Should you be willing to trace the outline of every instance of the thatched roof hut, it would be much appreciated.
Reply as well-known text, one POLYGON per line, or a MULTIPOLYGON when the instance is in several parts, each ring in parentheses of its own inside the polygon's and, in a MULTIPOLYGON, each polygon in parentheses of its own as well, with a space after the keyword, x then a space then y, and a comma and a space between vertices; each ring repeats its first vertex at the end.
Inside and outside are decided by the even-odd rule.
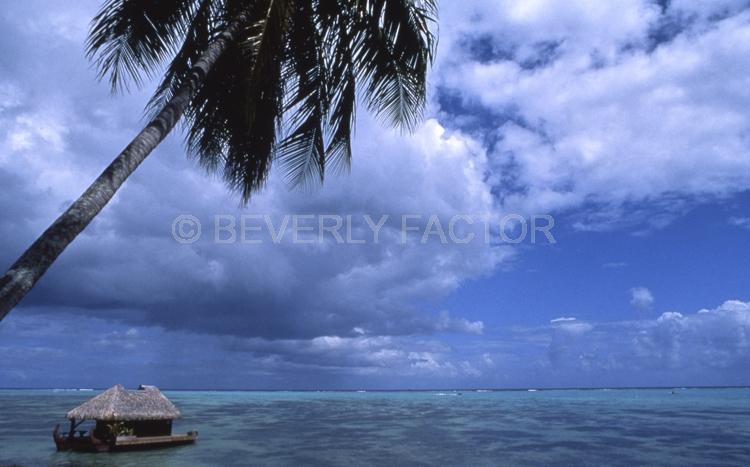
POLYGON ((90 451, 98 452, 170 446, 193 443, 198 435, 196 431, 190 431, 184 434, 172 434, 172 420, 181 416, 179 411, 156 387, 142 385, 136 390, 128 390, 118 384, 68 412, 67 417, 70 421, 70 430, 61 433, 59 424, 54 428, 53 437, 58 450, 90 451), (82 429, 78 429, 86 420, 95 421, 95 425, 82 429))
POLYGON ((74 420, 121 421, 161 420, 170 420, 181 417, 180 411, 156 387, 141 385, 138 390, 127 391, 122 385, 117 384, 83 404, 73 409, 67 413, 67 419, 74 420))

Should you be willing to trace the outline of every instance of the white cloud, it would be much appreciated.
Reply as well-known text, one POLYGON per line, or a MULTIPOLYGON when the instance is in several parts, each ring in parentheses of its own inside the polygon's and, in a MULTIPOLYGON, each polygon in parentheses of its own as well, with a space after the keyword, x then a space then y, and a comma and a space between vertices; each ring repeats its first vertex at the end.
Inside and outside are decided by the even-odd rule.
POLYGON ((448 312, 444 311, 440 315, 436 328, 439 331, 458 332, 482 335, 485 324, 481 321, 477 321, 471 322, 464 318, 452 318, 448 312))
POLYGON ((707 310, 710 312, 712 311, 718 314, 725 313, 737 313, 741 314, 750 312, 750 302, 744 302, 740 300, 728 300, 718 307, 712 310, 707 310))
POLYGON ((455 59, 459 59, 467 53, 462 47, 466 36, 486 36, 492 38, 496 46, 510 46, 525 49, 537 42, 564 41, 564 47, 573 50, 582 47, 594 48, 614 54, 621 43, 640 39, 647 31, 649 23, 657 17, 658 9, 655 5, 637 0, 627 0, 607 2, 583 1, 560 2, 552 0, 517 2, 510 0, 501 0, 490 2, 446 2, 441 5, 441 17, 452 19, 441 23, 441 53, 439 60, 446 67, 455 59))
POLYGON ((750 217, 730 217, 729 221, 730 225, 743 228, 750 229, 750 217))
POLYGON ((491 367, 495 366, 495 363, 490 353, 484 353, 482 356, 482 362, 487 366, 491 367))
POLYGON ((579 336, 584 334, 590 331, 595 328, 591 324, 583 322, 579 322, 570 322, 559 324, 556 329, 563 331, 566 334, 575 336, 579 336))
POLYGON ((639 286, 630 289, 630 295, 631 297, 630 302, 632 306, 641 311, 647 310, 651 308, 654 302, 654 297, 650 290, 646 287, 639 286))
POLYGON ((539 341, 541 336, 548 335, 546 359, 536 361, 536 367, 554 372, 563 370, 571 382, 594 381, 600 384, 610 375, 621 385, 636 385, 649 380, 652 384, 669 374, 668 380, 698 381, 722 384, 742 384, 747 381, 745 369, 750 365, 750 302, 730 300, 713 309, 704 309, 695 313, 665 312, 655 319, 607 323, 587 323, 587 328, 576 330, 565 327, 577 322, 562 322, 551 329, 540 328, 507 338, 513 348, 527 347, 539 341))
POLYGON ((672 321, 680 321, 684 319, 684 317, 681 313, 677 312, 665 312, 657 319, 657 323, 662 323, 672 321))
MULTIPOLYGON (((501 119, 500 127, 485 129, 497 142, 490 156, 496 183, 507 207, 527 212, 585 209, 590 212, 578 223, 580 229, 596 229, 625 222, 634 216, 653 227, 662 227, 683 210, 682 200, 725 196, 750 188, 750 121, 745 110, 750 103, 745 74, 750 65, 750 12, 738 13, 734 5, 702 2, 700 8, 687 1, 671 7, 670 14, 692 18, 674 38, 649 51, 650 34, 659 26, 659 10, 655 2, 594 2, 532 2, 521 7, 494 8, 455 6, 458 15, 467 10, 458 26, 449 26, 454 43, 461 44, 494 32, 493 46, 531 47, 541 41, 560 43, 548 65, 530 69, 518 57, 481 60, 466 53, 447 54, 437 78, 443 89, 459 94, 465 103, 477 103, 501 119), (647 211, 632 213, 633 203, 651 203, 647 211), (707 19, 724 14, 724 20, 707 19)), ((460 46, 447 46, 452 52, 460 46)))
POLYGON ((668 312, 661 315, 655 322, 639 333, 635 341, 635 348, 641 356, 655 358, 659 363, 671 368, 679 368, 694 365, 703 365, 707 367, 725 368, 744 364, 750 361, 750 302, 731 300, 714 309, 701 311, 692 315, 684 315, 678 312, 668 312))
POLYGON ((577 319, 574 317, 561 317, 550 320, 550 324, 562 323, 575 321, 577 319))

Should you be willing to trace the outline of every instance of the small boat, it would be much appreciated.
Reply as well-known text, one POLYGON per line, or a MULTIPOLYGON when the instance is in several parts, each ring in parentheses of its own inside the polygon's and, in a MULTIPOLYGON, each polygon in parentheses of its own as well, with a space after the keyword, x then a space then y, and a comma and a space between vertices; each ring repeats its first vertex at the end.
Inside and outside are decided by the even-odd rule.
POLYGON ((198 431, 192 431, 182 434, 172 434, 172 421, 181 416, 179 410, 154 386, 141 385, 138 390, 130 391, 118 384, 114 386, 67 413, 67 417, 70 421, 70 429, 66 432, 61 432, 59 423, 53 431, 53 437, 58 451, 69 451, 102 452, 157 448, 193 443, 197 439, 198 431), (95 421, 95 426, 89 430, 78 429, 86 420, 95 421))

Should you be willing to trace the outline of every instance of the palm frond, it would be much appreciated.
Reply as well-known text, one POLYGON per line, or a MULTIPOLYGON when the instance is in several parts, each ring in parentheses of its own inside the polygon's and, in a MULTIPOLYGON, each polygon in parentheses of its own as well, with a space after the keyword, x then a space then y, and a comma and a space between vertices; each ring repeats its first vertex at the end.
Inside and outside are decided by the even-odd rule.
POLYGON ((267 0, 255 2, 250 9, 249 15, 251 19, 242 34, 243 40, 231 46, 216 64, 193 99, 188 117, 190 128, 188 132, 188 146, 192 154, 196 155, 205 167, 212 171, 221 170, 223 178, 231 189, 240 193, 243 201, 247 202, 253 192, 261 188, 264 184, 270 169, 275 147, 278 124, 283 114, 283 104, 284 86, 281 77, 282 61, 290 12, 292 5, 291 0, 267 0))
POLYGON ((88 57, 97 64, 100 79, 108 75, 112 90, 126 89, 131 81, 140 87, 144 77, 150 77, 167 58, 176 51, 195 12, 195 0, 107 0, 93 20, 86 45, 88 57))
POLYGON ((316 27, 316 14, 308 2, 301 2, 293 15, 293 26, 289 32, 289 47, 287 51, 285 78, 288 84, 288 100, 285 104, 285 124, 288 134, 282 141, 277 149, 277 156, 288 183, 293 186, 305 187, 324 179, 325 171, 324 125, 330 99, 323 41, 320 29, 316 27))
POLYGON ((182 85, 189 71, 202 52, 207 48, 215 32, 216 28, 214 19, 217 15, 217 9, 215 0, 201 0, 196 7, 196 11, 186 31, 183 43, 173 58, 156 90, 147 105, 147 113, 154 115, 166 104, 182 85))
POLYGON ((337 34, 339 40, 334 50, 331 66, 331 83, 330 88, 334 90, 332 97, 332 110, 329 118, 330 138, 326 151, 327 164, 331 165, 334 171, 344 171, 350 168, 352 155, 351 140, 356 114, 356 85, 355 68, 352 47, 352 34, 349 14, 344 10, 336 23, 336 28, 332 30, 332 34, 337 34))
POLYGON ((358 75, 367 81, 366 96, 368 108, 383 120, 394 126, 412 130, 420 120, 426 99, 426 70, 433 57, 435 44, 434 36, 427 26, 431 19, 434 2, 420 2, 405 0, 375 0, 355 3, 358 12, 354 22, 356 51, 355 60, 358 75))
POLYGON ((265 183, 272 163, 278 163, 289 184, 302 187, 322 182, 328 172, 349 169, 352 153, 351 142, 357 107, 357 95, 364 97, 367 108, 385 123, 408 130, 414 129, 421 117, 426 101, 426 72, 434 56, 436 37, 430 29, 437 15, 437 0, 107 0, 93 21, 87 44, 87 54, 97 64, 101 78, 107 77, 113 90, 127 88, 129 82, 139 85, 169 61, 168 67, 146 109, 155 114, 183 87, 196 61, 229 24, 237 24, 237 17, 244 21, 235 41, 229 44, 195 90, 185 112, 188 150, 207 170, 221 175, 232 190, 239 192, 244 202, 265 183))

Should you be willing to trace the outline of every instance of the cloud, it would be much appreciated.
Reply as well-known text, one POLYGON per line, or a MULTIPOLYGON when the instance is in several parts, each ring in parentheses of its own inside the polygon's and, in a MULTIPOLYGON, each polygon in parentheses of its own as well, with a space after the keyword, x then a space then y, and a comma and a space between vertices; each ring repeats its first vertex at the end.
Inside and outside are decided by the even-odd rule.
POLYGON ((555 336, 580 336, 585 334, 593 329, 593 327, 590 323, 578 321, 576 318, 560 318, 549 321, 553 326, 555 336))
POLYGON ((640 356, 654 358, 658 365, 670 368, 683 368, 687 366, 703 366, 717 368, 732 368, 750 362, 750 303, 730 299, 714 309, 702 310, 693 315, 684 315, 678 312, 667 312, 663 314, 645 330, 637 335, 634 348, 640 356))
POLYGON ((580 322, 573 318, 557 318, 551 321, 552 327, 551 340, 547 352, 549 360, 554 366, 561 366, 566 365, 565 361, 578 358, 571 350, 572 345, 592 330, 594 326, 585 322, 580 322))
POLYGON ((7 386, 97 387, 116 381, 133 386, 146 380, 165 387, 202 388, 386 388, 471 386, 475 387, 564 386, 630 386, 664 384, 747 384, 747 368, 750 363, 750 302, 729 300, 718 306, 692 313, 667 312, 654 319, 617 322, 586 322, 566 317, 549 325, 484 330, 483 337, 448 343, 437 337, 403 336, 320 336, 308 339, 266 339, 258 337, 230 337, 173 330, 151 325, 136 326, 88 316, 72 315, 62 309, 50 314, 41 309, 0 322, 0 380, 7 386), (77 342, 76 352, 67 351, 71 335, 90 336, 77 342), (89 357, 93 354, 107 354, 107 365, 89 357), (74 366, 78 372, 59 371, 74 366))
MULTIPOLYGON (((215 387, 350 387, 358 383, 384 387, 469 381, 490 385, 652 384, 670 376, 723 384, 748 381, 748 303, 734 300, 698 313, 671 311, 653 319, 599 323, 564 316, 538 326, 499 328, 487 318, 473 319, 460 307, 443 311, 441 300, 470 280, 487 276, 519 253, 499 245, 399 242, 399 214, 436 215, 444 227, 455 213, 497 218, 508 212, 569 214, 576 231, 599 231, 637 225, 637 233, 664 227, 702 201, 725 197, 750 188, 746 71, 750 66, 750 16, 743 2, 726 1, 504 2, 443 2, 439 57, 432 77, 430 118, 413 136, 385 130, 361 113, 351 176, 330 179, 324 188, 311 192, 290 191, 275 172, 265 191, 243 209, 223 185, 186 160, 178 137, 169 137, 128 182, 104 212, 64 254, 18 310, 0 324, 0 380, 20 384, 98 385, 127 375, 132 385, 145 381, 183 387, 196 386, 195 368, 202 368, 201 383, 215 387), (270 243, 217 245, 210 241, 216 215, 272 214, 392 215, 381 231, 381 242, 361 245, 270 243), (169 232, 174 217, 188 212, 204 224, 204 238, 190 246, 176 243, 169 232), (70 335, 87 335, 78 352, 68 352, 70 335), (87 356, 107 354, 106 370, 87 356), (74 376, 60 367, 80 369, 74 376)), ((33 0, 9 5, 2 17, 0 88, 0 223, 0 261, 7 266, 92 180, 138 129, 150 87, 127 98, 111 98, 82 56, 82 36, 98 5, 94 0, 71 5, 33 0)), ((632 304, 639 309, 651 308, 655 299, 647 288, 633 288, 632 304)), ((743 227, 743 216, 728 222, 743 227)))
POLYGON ((487 142, 494 189, 506 207, 523 212, 566 212, 578 219, 578 230, 603 230, 636 224, 647 230, 666 226, 696 203, 728 196, 750 188, 750 160, 748 156, 750 121, 745 113, 750 97, 745 91, 746 69, 750 67, 750 14, 741 2, 671 2, 667 9, 646 1, 600 2, 595 5, 582 1, 561 3, 539 1, 526 4, 486 4, 449 6, 456 17, 446 26, 449 43, 444 49, 438 75, 437 105, 451 122, 487 142), (553 56, 549 56, 542 44, 555 44, 553 56))
MULTIPOLYGON (((444 333, 481 334, 484 323, 459 317, 460 309, 442 314, 428 301, 449 295, 467 279, 485 276, 514 254, 510 248, 480 242, 443 244, 436 238, 402 244, 400 232, 402 215, 436 216, 445 227, 454 214, 467 214, 492 219, 501 217, 487 180, 486 150, 468 134, 446 129, 436 118, 429 119, 411 136, 382 128, 363 112, 360 116, 351 175, 342 177, 331 176, 324 187, 311 192, 291 191, 274 171, 265 190, 243 209, 223 185, 186 159, 177 137, 168 138, 125 185, 112 202, 48 272, 15 313, 64 307, 71 312, 178 330, 280 339, 314 338, 320 336, 391 336, 444 333), (285 215, 306 214, 380 218, 389 215, 376 243, 338 245, 332 241, 300 246, 287 237, 281 242, 217 244, 212 241, 215 215, 269 214, 278 222, 285 215), (182 214, 191 214, 203 223, 204 238, 187 246, 173 241, 170 229, 173 219, 182 214)), ((6 98, 0 113, 0 177, 6 189, 0 196, 0 231, 9 235, 0 249, 1 263, 8 265, 81 192, 138 129, 148 90, 125 99, 109 97, 105 85, 93 85, 95 74, 69 40, 72 26, 97 9, 94 1, 72 11, 53 3, 34 24, 58 24, 47 32, 61 37, 55 49, 31 46, 34 29, 6 21, 12 44, 5 44, 12 66, 0 73, 0 91, 6 98), (35 72, 40 63, 62 64, 42 74, 35 72)), ((356 230, 351 234, 356 238, 369 231, 356 230)))
POLYGON ((550 324, 572 322, 576 320, 576 318, 572 317, 559 317, 561 318, 557 318, 550 320, 550 324))
POLYGON ((747 367, 750 362, 750 302, 729 300, 715 308, 686 313, 674 311, 666 312, 654 319, 617 322, 581 322, 568 320, 559 322, 550 327, 523 328, 503 336, 503 348, 519 349, 516 354, 524 357, 499 371, 512 372, 514 377, 524 379, 518 374, 534 375, 533 381, 554 385, 585 386, 622 386, 691 384, 724 385, 739 385, 747 383, 747 367))
POLYGON ((605 368, 614 366, 642 371, 657 369, 682 370, 717 369, 741 368, 750 361, 750 302, 730 300, 713 309, 704 309, 692 314, 686 314, 674 311, 666 312, 655 319, 617 323, 606 323, 594 324, 585 335, 569 337, 566 341, 558 340, 552 343, 558 351, 563 347, 565 352, 589 356, 589 364, 593 367, 605 368))
POLYGON ((748 229, 750 229, 750 218, 748 217, 730 217, 729 220, 729 224, 734 226, 743 228, 748 229))
POLYGON ((220 336, 181 331, 172 331, 152 325, 134 327, 112 321, 60 312, 50 314, 41 311, 20 315, 0 323, 0 380, 6 386, 98 387, 116 382, 132 386, 147 381, 166 387, 199 388, 360 388, 364 383, 367 387, 402 388, 461 378, 477 378, 488 365, 485 357, 464 355, 437 340, 403 336, 359 336, 355 337, 321 336, 310 339, 275 339, 220 336), (67 350, 72 334, 89 336, 76 342, 75 353, 67 350), (107 355, 107 365, 102 366, 99 360, 89 358, 92 354, 107 355), (58 368, 79 368, 73 373, 58 368))
POLYGON ((654 296, 648 288, 644 287, 635 287, 630 289, 630 297, 631 295, 630 304, 640 311, 644 311, 649 310, 652 306, 654 302, 654 296))
POLYGON ((443 311, 440 315, 436 328, 440 331, 449 331, 467 333, 480 335, 483 333, 484 325, 483 321, 476 321, 472 322, 467 320, 464 318, 451 318, 448 312, 443 311))
POLYGON ((228 209, 224 187, 186 168, 175 172, 170 167, 183 155, 167 146, 144 172, 139 182, 127 184, 116 203, 106 209, 89 234, 79 238, 28 299, 27 305, 76 308, 87 314, 94 311, 116 319, 147 321, 170 328, 280 338, 314 337, 321 335, 353 336, 357 327, 372 336, 443 332, 481 333, 482 323, 430 312, 415 305, 426 298, 446 296, 467 279, 487 274, 512 254, 507 248, 478 242, 470 244, 442 244, 438 239, 402 244, 400 234, 400 213, 440 216, 445 226, 454 213, 495 213, 489 187, 483 181, 484 153, 461 133, 448 134, 436 121, 430 121, 411 138, 385 133, 376 141, 360 142, 354 146, 358 157, 350 177, 332 180, 322 190, 304 195, 291 192, 275 177, 265 192, 254 198, 248 210, 228 209), (238 217, 244 214, 269 213, 277 217, 298 213, 351 215, 355 217, 390 215, 392 219, 383 226, 378 243, 340 245, 333 243, 306 245, 295 244, 288 235, 281 243, 215 245, 211 225, 216 214, 228 213, 238 217), (194 245, 180 245, 172 239, 169 228, 173 218, 187 212, 203 221, 207 235, 194 245), (395 173, 386 167, 399 166, 395 173), (381 156, 373 157, 376 147, 381 156))

